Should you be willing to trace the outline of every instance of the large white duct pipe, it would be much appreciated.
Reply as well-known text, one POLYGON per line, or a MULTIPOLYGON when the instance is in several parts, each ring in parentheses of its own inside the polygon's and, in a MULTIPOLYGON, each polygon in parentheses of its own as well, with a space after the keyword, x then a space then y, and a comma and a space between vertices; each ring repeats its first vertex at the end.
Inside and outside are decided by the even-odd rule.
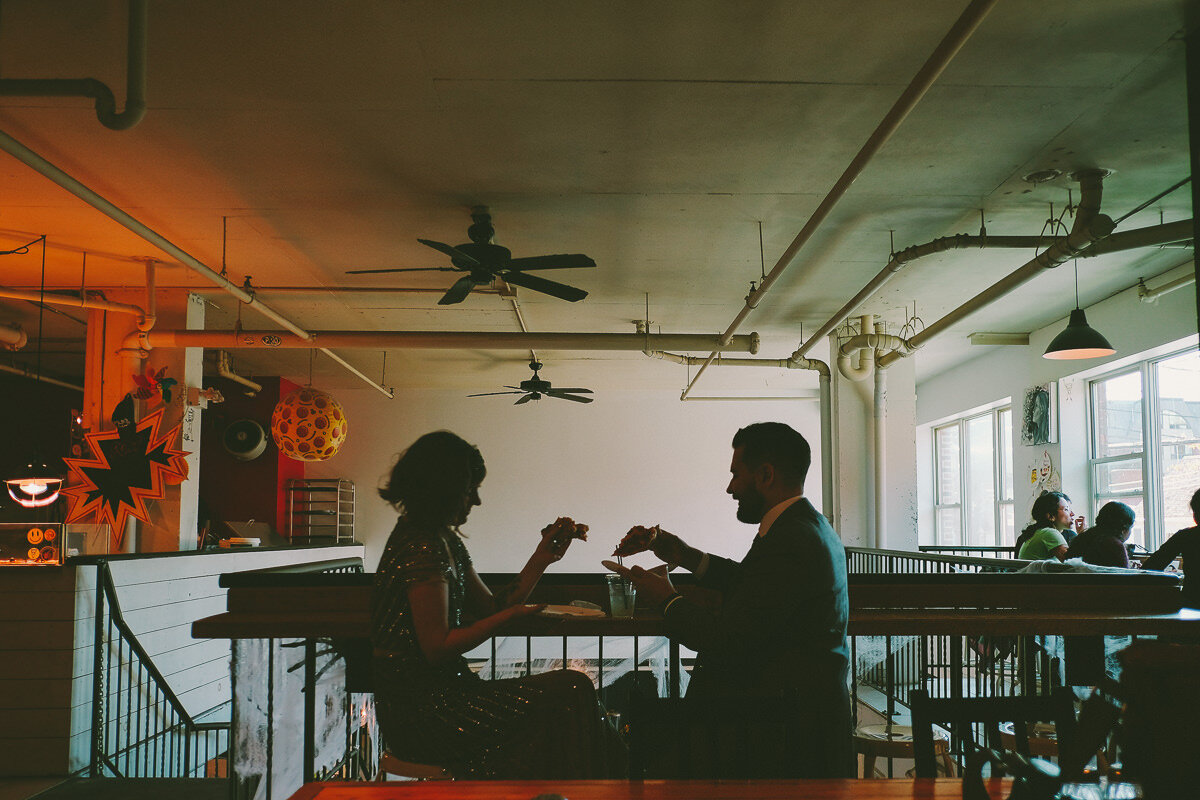
MULTIPOLYGON (((0 131, 0 149, 6 152, 103 213, 171 256, 190 269, 216 285, 239 300, 302 339, 311 339, 308 332, 270 307, 256 299, 253 292, 242 289, 155 231, 45 159, 5 132, 0 131)), ((393 398, 393 392, 373 380, 328 349, 318 348, 330 358, 389 398, 393 398)))
POLYGON ((48 304, 109 311, 137 316, 140 324, 146 317, 146 311, 135 305, 110 301, 100 298, 89 296, 84 297, 50 292, 43 294, 37 291, 29 291, 13 289, 0 288, 0 297, 23 300, 35 303, 43 302, 48 304))
POLYGON ((1102 195, 1102 181, 1108 172, 1098 169, 1079 171, 1073 176, 1080 182, 1081 196, 1075 220, 1070 232, 1045 251, 912 337, 908 341, 912 349, 907 351, 897 350, 884 355, 878 362, 877 367, 885 367, 902 357, 910 355, 925 342, 947 330, 957 322, 1009 293, 1045 270, 1054 268, 1083 252, 1094 243, 1112 233, 1114 223, 1110 217, 1099 212, 1102 195))
MULTIPOLYGON (((841 344, 838 351, 837 366, 840 374, 852 381, 861 381, 872 375, 873 369, 869 366, 853 366, 852 357, 857 353, 872 361, 876 360, 886 351, 900 350, 911 352, 916 351, 909 341, 897 336, 879 332, 870 334, 862 334, 852 337, 841 344)), ((876 331, 880 330, 882 326, 876 325, 876 331)))
POLYGON ((748 294, 743 307, 722 335, 722 346, 713 350, 682 393, 685 398, 708 366, 786 269, 875 155, 890 138, 936 80, 998 0, 971 0, 967 7, 929 57, 833 186, 757 288, 748 294))
POLYGON ((886 382, 886 368, 877 368, 874 374, 873 409, 874 460, 873 466, 874 482, 873 489, 874 503, 873 512, 874 548, 885 549, 886 503, 886 382))

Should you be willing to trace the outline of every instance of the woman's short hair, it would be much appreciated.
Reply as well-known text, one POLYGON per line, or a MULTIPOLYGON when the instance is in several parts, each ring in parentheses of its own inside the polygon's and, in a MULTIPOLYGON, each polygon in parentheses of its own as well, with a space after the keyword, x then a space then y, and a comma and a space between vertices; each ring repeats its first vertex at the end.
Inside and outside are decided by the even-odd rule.
POLYGON ((484 480, 486 469, 480 450, 454 433, 442 430, 425 434, 412 443, 398 458, 385 485, 379 489, 379 495, 399 511, 419 523, 439 526, 453 524, 461 512, 464 499, 484 480))
POLYGON ((1102 506, 1096 517, 1096 526, 1116 533, 1120 533, 1133 526, 1136 516, 1134 510, 1126 504, 1118 501, 1111 501, 1102 506))

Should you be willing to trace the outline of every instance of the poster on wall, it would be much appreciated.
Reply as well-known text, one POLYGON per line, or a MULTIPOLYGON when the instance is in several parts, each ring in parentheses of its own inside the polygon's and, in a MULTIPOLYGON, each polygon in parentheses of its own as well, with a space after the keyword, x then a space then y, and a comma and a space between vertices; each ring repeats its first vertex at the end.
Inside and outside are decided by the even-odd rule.
POLYGON ((1022 445, 1031 446, 1057 442, 1057 383, 1052 381, 1047 383, 1032 387, 1026 390, 1024 395, 1021 434, 1022 445))

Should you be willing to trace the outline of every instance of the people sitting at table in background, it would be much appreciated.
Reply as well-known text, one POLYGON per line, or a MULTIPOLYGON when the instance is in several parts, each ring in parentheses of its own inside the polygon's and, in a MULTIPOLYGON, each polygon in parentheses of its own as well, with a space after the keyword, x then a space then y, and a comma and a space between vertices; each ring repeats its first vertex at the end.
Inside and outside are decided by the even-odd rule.
POLYGON ((1190 580, 1186 574, 1190 563, 1194 572, 1200 571, 1200 489, 1191 496, 1190 504, 1193 520, 1198 525, 1177 531, 1158 549, 1142 562, 1143 569, 1164 570, 1176 557, 1183 556, 1182 565, 1184 573, 1183 593, 1184 605, 1190 608, 1200 608, 1200 575, 1194 575, 1190 580))
POLYGON ((1064 493, 1055 491, 1044 491, 1034 502, 1031 513, 1033 522, 1022 531, 1017 540, 1015 547, 1017 558, 1027 560, 1064 559, 1071 539, 1085 528, 1083 517, 1076 517, 1072 514, 1070 498, 1064 493))
POLYGON ((737 520, 757 526, 757 536, 740 562, 702 552, 666 530, 636 526, 616 548, 617 555, 628 555, 648 549, 666 563, 682 566, 699 576, 698 585, 719 591, 722 600, 716 612, 677 593, 665 572, 634 567, 620 570, 636 583, 639 598, 661 607, 668 637, 698 652, 685 702, 704 704, 723 698, 774 694, 799 696, 801 707, 797 739, 788 755, 789 776, 811 778, 856 776, 856 763, 852 748, 852 708, 847 686, 848 652, 846 635, 848 616, 847 573, 843 544, 824 516, 802 495, 811 459, 810 447, 804 437, 785 423, 765 422, 742 427, 732 439, 731 477, 726 491, 737 501, 737 520))
POLYGON ((451 432, 439 431, 421 436, 399 457, 380 495, 401 513, 377 568, 371 612, 374 690, 384 746, 399 759, 443 766, 457 777, 529 779, 605 778, 623 774, 625 755, 614 730, 602 720, 595 690, 587 675, 566 669, 515 679, 484 681, 470 669, 462 655, 501 631, 509 621, 541 610, 524 602, 547 567, 560 560, 573 539, 582 537, 587 528, 565 517, 546 527, 515 585, 504 596, 494 596, 476 573, 459 529, 480 500, 479 489, 487 471, 479 450, 451 432))
POLYGON ((1065 559, 1080 558, 1085 562, 1094 565, 1127 568, 1131 567, 1126 543, 1130 536, 1136 516, 1134 510, 1125 503, 1113 501, 1105 504, 1097 514, 1095 524, 1078 535, 1069 545, 1065 555, 1065 559))

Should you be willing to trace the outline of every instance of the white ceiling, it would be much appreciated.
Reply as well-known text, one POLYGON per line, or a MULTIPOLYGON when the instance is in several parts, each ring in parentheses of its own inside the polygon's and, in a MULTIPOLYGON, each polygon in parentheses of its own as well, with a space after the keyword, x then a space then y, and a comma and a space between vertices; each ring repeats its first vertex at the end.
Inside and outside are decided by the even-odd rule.
MULTIPOLYGON (((213 268, 222 268, 222 219, 228 219, 224 260, 231 278, 258 286, 447 288, 456 276, 444 272, 347 277, 346 268, 443 267, 447 260, 415 239, 463 243, 473 204, 491 207, 498 241, 520 256, 581 251, 599 267, 547 275, 591 292, 576 305, 520 289, 524 320, 535 331, 628 332, 646 315, 665 332, 717 333, 729 326, 760 269, 759 222, 768 271, 967 4, 965 0, 833 0, 626 2, 377 2, 182 0, 150 5, 146 117, 126 133, 103 128, 85 99, 0 97, 0 128, 213 268)), ((979 229, 982 208, 989 234, 1038 234, 1068 200, 1068 177, 1033 186, 1021 178, 1038 169, 1109 168, 1102 209, 1116 218, 1189 175, 1181 3, 1156 0, 1001 0, 740 330, 763 334, 763 357, 785 357, 885 265, 891 249, 979 229)), ((0 250, 47 234, 47 285, 78 286, 85 252, 89 287, 139 286, 143 259, 163 253, 4 153, 0 153, 0 250)), ((0 78, 98 78, 113 87, 123 105, 125 3, 106 0, 0 0, 0 78)), ((496 294, 475 293, 459 306, 437 307, 438 294, 273 294, 258 296, 309 330, 518 330, 510 305, 496 294)), ((897 332, 913 310, 929 324, 1032 257, 1031 251, 959 251, 912 263, 863 306, 897 332)), ((931 376, 983 351, 966 343, 972 331, 1030 331, 1065 316, 1074 303, 1070 266, 1044 275, 934 340, 917 357, 918 378, 931 376)), ((488 390, 526 377, 522 351, 410 351, 390 353, 388 383, 488 390)), ((687 369, 627 353, 538 352, 555 383, 683 388, 687 369)), ((1190 260, 1190 249, 1142 250, 1080 261, 1080 299, 1085 306, 1190 260)), ((78 375, 83 328, 60 314, 46 315, 46 370, 78 375)), ((235 353, 238 371, 307 379, 306 353, 235 353)), ((1191 217, 1190 189, 1185 187, 1121 223, 1120 231, 1191 217)), ((0 256, 0 285, 37 287, 41 255, 0 256)), ((0 301, 0 322, 18 320, 36 334, 36 308, 18 301, 0 301)), ((167 257, 160 285, 210 287, 167 257)), ((213 292, 209 325, 231 327, 238 303, 213 292)), ((318 384, 358 386, 348 373, 319 357, 318 384)), ((340 355, 378 377, 383 354, 352 349, 340 355)), ((800 385, 796 373, 765 378, 781 390, 800 385)), ((5 364, 31 360, 32 349, 0 356, 5 364)), ((247 311, 245 327, 275 327, 247 311)))

